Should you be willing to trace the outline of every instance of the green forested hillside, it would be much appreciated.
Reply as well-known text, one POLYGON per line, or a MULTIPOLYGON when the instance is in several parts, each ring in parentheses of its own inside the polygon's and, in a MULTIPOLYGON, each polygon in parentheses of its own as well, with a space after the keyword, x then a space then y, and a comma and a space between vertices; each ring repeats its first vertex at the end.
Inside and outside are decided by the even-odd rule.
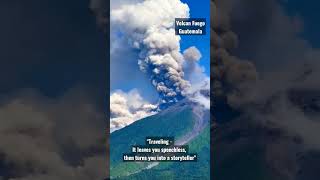
POLYGON ((162 162, 158 165, 150 169, 145 169, 145 167, 151 163, 123 162, 121 156, 125 153, 129 153, 132 145, 144 145, 146 136, 162 136, 166 137, 170 136, 178 139, 193 129, 194 121, 194 116, 191 107, 178 107, 146 118, 136 122, 118 131, 112 133, 110 137, 110 173, 112 179, 138 179, 136 180, 151 179, 196 179, 200 178, 204 180, 209 178, 209 155, 210 151, 209 149, 210 143, 209 126, 197 137, 189 143, 190 153, 198 153, 198 162, 184 162, 180 163, 166 162, 162 162))

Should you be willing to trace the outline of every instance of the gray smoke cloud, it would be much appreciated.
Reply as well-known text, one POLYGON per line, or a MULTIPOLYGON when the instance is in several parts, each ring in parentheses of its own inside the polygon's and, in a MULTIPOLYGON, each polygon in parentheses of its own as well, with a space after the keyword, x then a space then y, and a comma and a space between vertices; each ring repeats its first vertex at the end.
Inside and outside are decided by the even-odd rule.
MULTIPOLYGON (((239 1, 227 0, 216 0, 211 2, 211 70, 212 92, 215 99, 212 106, 220 106, 215 104, 217 99, 225 100, 231 111, 240 112, 234 119, 244 126, 251 123, 256 124, 250 128, 282 131, 275 139, 272 134, 267 134, 265 144, 268 162, 282 179, 294 179, 302 165, 298 163, 297 152, 319 151, 320 146, 318 127, 319 127, 320 105, 319 101, 320 87, 317 78, 320 72, 319 61, 319 50, 311 47, 299 34, 303 29, 301 19, 295 16, 289 17, 279 3, 273 0, 264 1, 244 0, 239 1), (288 153, 280 158, 277 154, 282 151, 288 153), (278 142, 270 142, 267 138, 273 138, 278 142)), ((234 130, 240 127, 235 125, 234 130)), ((233 126, 238 123, 232 122, 233 126)))
POLYGON ((105 143, 106 143, 104 130, 105 120, 104 114, 98 110, 84 91, 77 89, 72 89, 58 99, 52 99, 44 97, 33 90, 26 90, 2 103, 0 107, 0 117, 1 121, 0 134, 1 141, 0 142, 1 166, 2 170, 0 176, 5 179, 20 180, 48 179, 88 180, 86 179, 102 180, 106 175, 106 170, 107 166, 105 152, 105 143))
POLYGON ((213 87, 214 96, 226 96, 229 102, 233 107, 240 103, 239 101, 244 100, 249 92, 251 87, 255 84, 258 77, 255 65, 251 62, 247 60, 240 58, 230 54, 230 50, 238 46, 238 38, 236 34, 230 29, 231 23, 230 14, 232 10, 228 1, 217 1, 215 2, 211 1, 211 53, 212 51, 211 74, 213 87))
MULTIPOLYGON (((244 0, 243 2, 239 2, 241 5, 232 1, 218 1, 212 2, 212 22, 213 26, 212 31, 212 42, 213 52, 212 75, 214 88, 214 92, 216 96, 222 95, 227 97, 228 104, 236 109, 250 110, 251 111, 254 105, 267 103, 272 98, 277 97, 286 101, 279 104, 279 109, 284 108, 292 108, 291 110, 283 111, 283 116, 288 115, 288 118, 268 118, 276 123, 283 124, 285 120, 280 119, 287 119, 286 128, 290 128, 295 122, 290 123, 289 112, 296 113, 293 105, 289 98, 290 92, 298 90, 300 91, 318 91, 319 87, 316 82, 316 77, 319 73, 319 64, 317 60, 319 57, 319 51, 308 46, 305 41, 297 37, 296 18, 291 19, 285 15, 279 5, 274 1, 265 2, 264 6, 272 8, 270 10, 274 14, 271 18, 270 22, 265 22, 269 28, 265 33, 263 38, 268 39, 257 52, 264 50, 267 52, 273 52, 273 58, 269 57, 272 60, 265 62, 260 62, 267 58, 259 54, 253 57, 253 60, 247 60, 240 58, 241 54, 237 53, 232 49, 241 49, 241 42, 235 32, 232 31, 232 22, 237 20, 232 15, 238 15, 247 16, 252 15, 238 12, 241 8, 245 9, 252 6, 249 0, 244 0), (268 65, 258 68, 256 64, 267 63, 274 64, 273 59, 278 59, 278 66, 269 69, 268 65), (284 47, 280 47, 273 48, 277 43, 284 47), (270 32, 275 38, 268 38, 270 32), (231 55, 231 52, 240 55, 231 55), (293 53, 296 58, 291 58, 293 53), (294 53, 291 49, 297 49, 294 53)), ((299 121, 306 124, 315 122, 308 120, 307 115, 299 121)), ((257 6, 256 8, 265 9, 262 5, 257 6)), ((280 113, 275 110, 275 114, 280 113)), ((237 21, 244 22, 241 19, 237 21)), ((257 45, 254 44, 252 48, 257 45)))
POLYGON ((183 55, 185 60, 188 61, 198 61, 200 60, 202 56, 200 51, 194 46, 190 47, 188 49, 184 50, 183 55))
POLYGON ((174 24, 173 20, 177 17, 189 17, 189 7, 185 4, 178 0, 167 0, 163 1, 155 0, 151 0, 138 3, 117 7, 111 10, 111 27, 116 31, 120 31, 122 35, 118 35, 117 38, 121 38, 121 36, 127 39, 130 47, 139 51, 138 63, 141 71, 149 75, 153 85, 159 93, 163 103, 175 103, 185 95, 186 89, 190 87, 190 83, 184 79, 183 65, 184 61, 183 55, 180 52, 180 37, 175 35, 174 24))

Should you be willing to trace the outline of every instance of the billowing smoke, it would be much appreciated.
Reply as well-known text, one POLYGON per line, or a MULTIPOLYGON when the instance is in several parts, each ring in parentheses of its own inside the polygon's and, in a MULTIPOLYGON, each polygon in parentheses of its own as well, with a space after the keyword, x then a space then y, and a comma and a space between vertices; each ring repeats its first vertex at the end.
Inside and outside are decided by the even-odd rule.
POLYGON ((191 86, 191 87, 187 89, 187 97, 188 99, 198 103, 207 109, 210 109, 210 79, 204 72, 204 68, 199 65, 198 62, 201 59, 202 55, 201 53, 196 47, 192 46, 185 50, 184 50, 183 54, 185 61, 184 66, 185 78, 190 82, 191 86))
MULTIPOLYGON (((303 164, 299 164, 297 152, 304 155, 308 155, 309 151, 315 151, 319 155, 320 143, 319 139, 314 138, 319 136, 319 129, 320 103, 319 97, 320 92, 319 79, 319 50, 311 47, 299 34, 303 28, 300 27, 302 23, 297 22, 297 18, 288 16, 277 0, 256 1, 252 0, 242 0, 238 1, 228 0, 213 0, 211 6, 211 49, 211 79, 213 87, 212 92, 215 98, 212 104, 216 107, 226 111, 213 118, 219 120, 216 127, 221 130, 226 135, 232 131, 223 131, 226 127, 219 121, 228 122, 227 129, 247 133, 252 131, 254 138, 262 136, 268 163, 281 179, 296 179, 297 168, 289 168, 293 166, 300 168, 300 174, 304 173, 303 164), (277 134, 270 133, 261 134, 256 131, 281 132, 277 134), (285 156, 279 158, 279 152, 285 152, 285 156)), ((235 143, 215 140, 215 147, 219 147, 220 143, 228 143, 226 149, 232 149, 247 138, 250 146, 255 144, 254 140, 240 135, 235 143)), ((214 153, 224 153, 223 150, 214 153)), ((308 173, 310 167, 306 166, 308 173)))
POLYGON ((111 1, 111 14, 110 18, 111 32, 111 71, 115 71, 111 75, 112 82, 111 85, 114 90, 110 97, 111 101, 111 132, 124 127, 134 122, 143 118, 154 114, 166 108, 184 98, 197 102, 208 109, 210 104, 209 95, 209 88, 210 84, 209 77, 204 73, 205 69, 199 65, 202 55, 200 51, 194 46, 188 48, 182 53, 180 47, 180 36, 175 34, 174 23, 175 18, 189 18, 189 9, 188 5, 183 3, 179 0, 151 0, 141 1, 137 0, 135 1, 111 1), (146 84, 151 85, 155 88, 150 91, 156 91, 159 101, 157 104, 152 104, 144 100, 141 89, 146 89, 146 84), (123 83, 128 83, 128 78, 130 78, 130 84, 137 84, 140 90, 132 90, 127 93, 117 89, 121 88, 123 83), (123 74, 131 74, 129 77, 123 74), (135 104, 139 102, 139 106, 131 104, 135 104))
POLYGON ((169 104, 177 102, 185 96, 188 88, 192 85, 184 78, 183 66, 184 58, 180 51, 180 37, 175 35, 174 24, 174 19, 178 17, 185 18, 189 18, 189 7, 179 0, 149 0, 139 3, 124 5, 111 9, 111 27, 118 32, 117 39, 122 37, 128 40, 129 47, 136 49, 139 53, 137 60, 140 70, 148 75, 153 85, 158 92, 161 100, 160 104, 169 104))
POLYGON ((35 90, 27 90, 18 95, 13 96, 1 102, 0 111, 1 126, 0 129, 0 142, 1 166, 0 179, 25 180, 39 180, 44 179, 53 180, 57 179, 62 180, 86 180, 91 179, 96 180, 103 179, 106 175, 106 163, 105 135, 104 131, 105 119, 103 112, 98 109, 94 100, 87 96, 88 92, 75 88, 65 93, 62 97, 56 98, 48 98, 41 95, 35 90))
POLYGON ((136 89, 134 89, 127 93, 125 93, 119 90, 115 92, 112 93, 110 97, 110 110, 111 116, 110 123, 110 131, 112 132, 118 129, 120 129, 142 118, 155 114, 157 110, 157 105, 150 104, 150 103, 144 100, 136 89))
POLYGON ((212 91, 213 91, 215 97, 226 96, 228 103, 232 106, 238 106, 241 101, 245 101, 246 97, 250 94, 250 89, 256 82, 258 76, 255 65, 251 62, 237 57, 230 54, 230 51, 238 46, 238 36, 232 31, 230 26, 231 22, 230 16, 232 8, 232 3, 228 1, 216 1, 215 3, 211 1, 211 23, 212 27, 211 32, 211 47, 212 55, 211 69, 212 74, 211 75, 213 83, 212 91))
POLYGON ((194 46, 190 47, 188 49, 184 50, 183 55, 185 60, 188 61, 199 61, 202 56, 201 52, 194 46))
POLYGON ((193 74, 202 74, 203 72, 203 71, 197 62, 201 59, 202 55, 200 51, 194 46, 193 46, 189 48, 185 50, 184 49, 183 56, 185 60, 184 67, 185 78, 189 80, 189 82, 192 75, 193 74))
MULTIPOLYGON (((272 122, 292 133, 296 133, 304 137, 307 144, 320 144, 319 142, 310 142, 315 140, 304 134, 316 134, 306 130, 296 127, 309 127, 309 124, 317 124, 302 110, 296 107, 295 102, 291 99, 301 98, 303 99, 307 97, 303 92, 317 95, 320 88, 316 82, 316 76, 318 75, 319 67, 317 60, 320 57, 317 49, 310 48, 306 42, 297 36, 296 17, 291 18, 285 15, 279 5, 275 1, 271 0, 264 2, 263 6, 260 4, 254 4, 249 0, 244 0, 239 3, 218 0, 211 3, 212 9, 212 48, 212 67, 213 90, 215 97, 226 97, 228 105, 235 109, 245 112, 250 112, 250 116, 255 119, 260 119, 260 122, 272 122), (242 22, 243 26, 250 24, 256 34, 247 31, 237 30, 242 33, 238 35, 231 29, 237 29, 231 25, 237 25, 234 21, 242 22), (247 44, 246 40, 239 41, 239 37, 247 35, 250 36, 256 36, 256 41, 253 45, 247 44), (243 49, 239 44, 246 46, 250 46, 253 52, 240 53, 236 53, 235 49, 243 49), (257 31, 260 27, 255 27, 253 23, 257 23, 269 31, 263 31, 263 38, 257 31), (246 60, 239 57, 254 54, 253 60, 246 60), (250 16, 247 21, 239 20, 240 15, 243 17, 250 16), (259 12, 256 17, 251 16, 251 13, 259 12), (269 10, 273 12, 274 16, 268 16, 269 10), (295 98, 292 98, 292 92, 299 92, 294 94, 295 98), (236 55, 230 55, 231 51, 236 55), (265 65, 260 68, 259 64, 265 65), (269 112, 266 116, 264 111, 269 112), (276 59, 278 64, 274 65, 276 59), (268 6, 268 11, 264 8, 268 6), (273 35, 273 39, 268 37, 273 35), (269 57, 270 53, 274 57, 269 57), (260 107, 264 107, 262 112, 260 107), (260 43, 258 47, 256 43, 260 43)), ((315 103, 315 107, 319 106, 315 103)))

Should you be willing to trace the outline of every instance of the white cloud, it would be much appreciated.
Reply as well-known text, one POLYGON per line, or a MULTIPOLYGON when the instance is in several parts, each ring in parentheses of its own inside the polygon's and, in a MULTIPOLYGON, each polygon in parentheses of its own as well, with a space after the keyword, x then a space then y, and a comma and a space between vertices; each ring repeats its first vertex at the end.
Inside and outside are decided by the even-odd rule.
POLYGON ((116 130, 120 129, 131 124, 136 121, 156 113, 157 105, 154 105, 144 100, 136 89, 134 89, 126 93, 120 90, 118 90, 114 92, 110 95, 110 111, 111 115, 110 122, 110 131, 112 132, 116 130))

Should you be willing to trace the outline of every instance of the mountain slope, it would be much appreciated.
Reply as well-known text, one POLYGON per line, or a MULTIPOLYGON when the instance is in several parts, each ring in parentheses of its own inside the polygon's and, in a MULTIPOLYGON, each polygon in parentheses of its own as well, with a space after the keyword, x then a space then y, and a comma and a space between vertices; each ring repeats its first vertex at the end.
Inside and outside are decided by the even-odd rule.
POLYGON ((209 125, 209 111, 200 110, 197 104, 187 101, 182 101, 153 116, 148 117, 138 121, 120 130, 113 132, 110 137, 110 161, 111 166, 110 170, 112 179, 150 179, 151 177, 154 179, 171 178, 176 175, 177 171, 181 174, 197 176, 198 175, 192 171, 194 167, 199 166, 198 169, 204 170, 198 176, 207 179, 202 175, 209 175, 209 165, 209 159, 210 133, 208 123, 209 125), (198 162, 190 162, 176 163, 168 162, 154 163, 154 167, 150 169, 145 168, 152 163, 121 162, 123 153, 129 153, 132 145, 144 145, 146 136, 152 136, 175 137, 176 144, 186 144, 190 145, 190 153, 198 153, 198 162))

